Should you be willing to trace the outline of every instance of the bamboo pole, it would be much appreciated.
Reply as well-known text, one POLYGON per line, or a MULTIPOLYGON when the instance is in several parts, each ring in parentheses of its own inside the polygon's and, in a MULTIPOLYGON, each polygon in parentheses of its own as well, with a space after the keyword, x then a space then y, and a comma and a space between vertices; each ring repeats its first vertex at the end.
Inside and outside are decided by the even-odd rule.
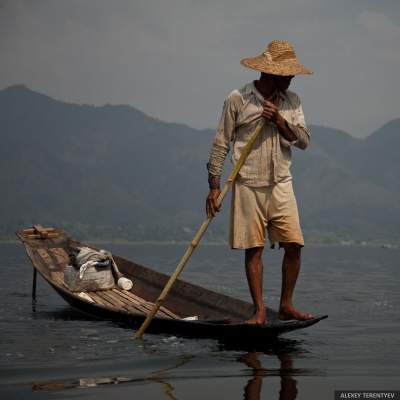
MULTIPOLYGON (((211 216, 206 218, 198 230, 183 256, 177 266, 174 273, 171 276, 163 290, 154 304, 152 311, 147 316, 145 320, 135 335, 135 338, 141 338, 150 323, 165 299, 177 279, 184 268, 187 262, 198 245, 203 235, 207 229, 211 221, 215 217, 211 216)), ((263 118, 259 123, 243 150, 239 159, 228 178, 217 200, 218 207, 222 202, 231 187, 246 159, 251 151, 253 145, 263 128, 265 123, 263 118)))

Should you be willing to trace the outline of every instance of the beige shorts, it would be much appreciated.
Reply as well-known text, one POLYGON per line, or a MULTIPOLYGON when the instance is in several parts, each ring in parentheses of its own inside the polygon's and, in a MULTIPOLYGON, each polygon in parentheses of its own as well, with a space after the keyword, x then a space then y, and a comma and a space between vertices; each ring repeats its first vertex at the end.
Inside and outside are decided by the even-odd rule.
POLYGON ((304 246, 304 241, 300 225, 296 199, 294 194, 291 180, 286 182, 282 182, 266 187, 249 187, 235 181, 232 190, 231 216, 230 231, 230 243, 232 248, 239 249, 245 249, 255 247, 262 247, 265 245, 266 229, 272 249, 277 241, 280 245, 285 242, 293 242, 304 246))

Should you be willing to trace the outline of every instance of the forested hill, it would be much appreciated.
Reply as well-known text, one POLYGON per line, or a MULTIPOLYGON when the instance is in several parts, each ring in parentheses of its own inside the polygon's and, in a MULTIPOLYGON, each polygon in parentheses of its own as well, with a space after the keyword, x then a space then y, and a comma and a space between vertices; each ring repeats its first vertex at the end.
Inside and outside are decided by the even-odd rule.
MULTIPOLYGON (((61 226, 81 238, 96 238, 142 240, 188 240, 204 218, 204 202, 207 192, 206 164, 214 132, 210 130, 196 130, 184 125, 167 123, 150 117, 132 107, 123 105, 105 105, 100 107, 65 103, 33 91, 22 85, 15 85, 0 91, 0 180, 2 191, 0 201, 1 237, 10 237, 16 229, 38 222, 44 225, 61 226)), ((400 240, 400 158, 398 154, 400 119, 395 119, 362 141, 344 132, 326 127, 312 126, 312 143, 306 151, 295 149, 292 169, 304 234, 314 241, 338 240, 400 240)), ((229 207, 226 202, 223 213, 210 225, 207 240, 226 239, 229 207)))

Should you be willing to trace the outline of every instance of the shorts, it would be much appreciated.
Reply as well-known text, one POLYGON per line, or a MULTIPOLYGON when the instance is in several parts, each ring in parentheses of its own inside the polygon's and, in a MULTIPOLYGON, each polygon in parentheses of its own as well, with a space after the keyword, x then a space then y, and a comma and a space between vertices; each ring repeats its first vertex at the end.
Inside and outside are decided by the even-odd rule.
POLYGON ((230 244, 233 249, 246 249, 256 247, 263 247, 265 244, 267 230, 272 249, 277 241, 281 248, 282 243, 291 242, 304 246, 304 240, 300 226, 299 217, 296 199, 293 191, 292 180, 264 187, 250 187, 238 182, 233 183, 232 193, 230 231, 230 244))

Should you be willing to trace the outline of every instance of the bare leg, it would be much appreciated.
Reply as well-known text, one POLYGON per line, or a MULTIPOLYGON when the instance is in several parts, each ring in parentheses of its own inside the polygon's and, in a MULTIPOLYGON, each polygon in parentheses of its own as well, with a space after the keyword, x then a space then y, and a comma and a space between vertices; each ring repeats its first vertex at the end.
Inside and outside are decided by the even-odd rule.
POLYGON ((254 248, 246 249, 245 254, 245 263, 247 280, 255 308, 255 315, 245 322, 249 324, 262 324, 266 323, 266 309, 263 300, 263 270, 262 257, 263 247, 256 247, 254 248))
POLYGON ((288 243, 283 245, 285 252, 282 265, 282 284, 280 306, 279 315, 279 319, 284 320, 296 319, 297 320, 305 320, 314 318, 313 314, 300 312, 293 305, 293 294, 300 268, 301 260, 301 247, 295 243, 288 243))

